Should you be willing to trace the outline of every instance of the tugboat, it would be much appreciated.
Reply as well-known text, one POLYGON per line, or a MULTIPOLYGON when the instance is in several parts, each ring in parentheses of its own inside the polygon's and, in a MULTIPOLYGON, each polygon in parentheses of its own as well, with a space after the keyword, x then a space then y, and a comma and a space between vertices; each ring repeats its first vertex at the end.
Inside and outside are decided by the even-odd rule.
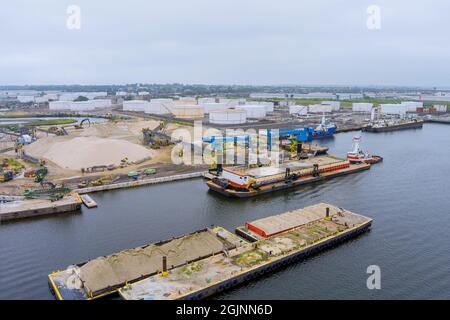
POLYGON ((327 123, 324 115, 321 122, 315 129, 310 131, 309 135, 308 140, 320 139, 321 138, 332 137, 337 128, 336 124, 332 123, 327 123))
POLYGON ((364 163, 371 164, 378 163, 383 161, 383 158, 379 156, 373 155, 371 155, 361 150, 359 144, 361 140, 361 136, 355 136, 353 139, 353 150, 348 152, 347 154, 347 158, 350 163, 364 163))

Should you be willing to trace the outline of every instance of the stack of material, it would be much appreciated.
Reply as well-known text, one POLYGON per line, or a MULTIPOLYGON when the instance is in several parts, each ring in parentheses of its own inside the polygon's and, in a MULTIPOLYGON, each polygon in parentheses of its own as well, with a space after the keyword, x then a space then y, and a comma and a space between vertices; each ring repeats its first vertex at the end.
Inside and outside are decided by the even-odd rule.
POLYGON ((211 233, 207 231, 195 233, 160 244, 152 245, 133 249, 125 250, 113 255, 98 258, 87 263, 80 268, 80 278, 84 285, 86 292, 94 295, 109 288, 120 286, 127 282, 139 279, 144 275, 154 274, 163 270, 163 256, 167 257, 167 266, 170 270, 174 266, 179 266, 184 264, 189 261, 208 256, 222 251, 224 247, 224 243, 211 233))

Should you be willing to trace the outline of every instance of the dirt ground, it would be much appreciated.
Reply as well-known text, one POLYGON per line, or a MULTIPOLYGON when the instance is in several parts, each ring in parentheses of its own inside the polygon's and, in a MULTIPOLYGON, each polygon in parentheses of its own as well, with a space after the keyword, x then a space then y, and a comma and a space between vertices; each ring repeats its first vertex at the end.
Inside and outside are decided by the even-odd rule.
MULTIPOLYGON (((113 176, 115 181, 122 181, 130 179, 126 176, 129 172, 151 167, 157 169, 157 176, 191 172, 199 169, 190 166, 174 165, 171 158, 172 146, 162 147, 158 149, 152 149, 143 145, 142 128, 148 128, 155 129, 161 122, 157 120, 134 118, 130 120, 123 120, 116 123, 112 122, 98 123, 82 129, 76 129, 72 127, 66 127, 69 136, 57 136, 38 129, 37 133, 38 141, 24 148, 26 154, 45 161, 49 172, 46 180, 61 184, 66 184, 76 187, 79 182, 94 180, 103 176, 113 176), (100 172, 83 174, 79 168, 89 165, 109 165, 114 164, 117 168, 111 171, 107 170, 100 172), (120 168, 120 160, 128 156, 129 164, 123 168, 120 168), (135 160, 139 164, 132 164, 135 160), (94 159, 98 159, 98 164, 94 159)), ((21 195, 25 189, 40 188, 39 184, 35 183, 33 178, 24 178, 23 174, 17 176, 14 180, 0 184, 0 195, 21 195)), ((181 126, 170 122, 166 128, 165 133, 169 135, 181 126)), ((16 157, 14 149, 0 153, 0 157, 16 157)), ((12 140, 4 137, 4 145, 10 147, 14 145, 12 140)), ((38 167, 28 162, 24 162, 27 171, 38 167)), ((183 127, 190 131, 194 129, 187 127, 183 127)), ((42 126, 43 130, 48 129, 42 126)))

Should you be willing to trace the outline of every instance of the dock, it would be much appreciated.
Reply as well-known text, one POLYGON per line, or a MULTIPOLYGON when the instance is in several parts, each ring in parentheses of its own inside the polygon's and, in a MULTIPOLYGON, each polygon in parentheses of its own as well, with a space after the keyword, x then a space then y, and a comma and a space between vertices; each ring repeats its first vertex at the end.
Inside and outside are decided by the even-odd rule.
POLYGON ((127 249, 119 252, 74 265, 64 270, 53 272, 48 277, 50 288, 55 297, 59 300, 90 300, 113 295, 123 286, 153 275, 164 273, 176 268, 181 267, 193 262, 234 249, 247 242, 232 233, 220 227, 213 227, 197 231, 168 240, 131 249, 127 249))
POLYGON ((337 244, 347 239, 358 235, 368 230, 372 223, 372 219, 360 215, 325 203, 293 211, 285 214, 250 222, 238 229, 241 235, 249 234, 253 241, 223 253, 190 263, 181 267, 175 268, 164 274, 157 274, 131 284, 126 285, 118 291, 122 298, 128 300, 159 300, 200 299, 208 297, 268 273, 337 244))
POLYGON ((36 199, 12 201, 5 203, 0 206, 0 222, 26 218, 46 215, 50 215, 68 212, 75 212, 80 209, 82 202, 80 196, 76 193, 72 193, 59 200, 53 202, 45 199, 36 199))
POLYGON ((96 208, 98 206, 96 202, 88 195, 86 194, 84 194, 80 196, 83 203, 86 207, 90 209, 91 208, 96 208))

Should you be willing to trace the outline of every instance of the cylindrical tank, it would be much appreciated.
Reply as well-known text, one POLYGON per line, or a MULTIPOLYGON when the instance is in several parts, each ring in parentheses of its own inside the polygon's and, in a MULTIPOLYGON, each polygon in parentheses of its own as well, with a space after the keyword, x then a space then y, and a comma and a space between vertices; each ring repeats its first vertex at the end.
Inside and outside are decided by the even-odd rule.
POLYGON ((246 110, 247 118, 254 118, 258 119, 266 117, 266 107, 263 105, 241 105, 243 106, 239 106, 238 109, 246 110))
POLYGON ((204 114, 203 107, 196 105, 178 105, 180 106, 175 106, 172 111, 172 112, 176 118, 189 119, 196 119, 203 118, 204 114))
POLYGON ((292 114, 303 115, 307 115, 308 113, 308 107, 303 105, 292 105, 290 106, 289 107, 289 113, 292 114))
POLYGON ((371 103, 353 103, 352 107, 352 111, 357 112, 363 112, 370 113, 373 107, 373 104, 371 103))
POLYGON ((227 109, 225 110, 213 110, 209 112, 209 122, 213 124, 241 124, 245 123, 247 119, 247 115, 245 110, 239 109, 227 109))
POLYGON ((205 103, 201 105, 204 109, 205 114, 206 113, 209 113, 210 111, 217 110, 224 110, 229 109, 229 106, 225 103, 205 103))
POLYGON ((130 111, 143 112, 148 107, 149 103, 148 101, 140 100, 129 100, 123 102, 123 110, 126 111, 130 111))

